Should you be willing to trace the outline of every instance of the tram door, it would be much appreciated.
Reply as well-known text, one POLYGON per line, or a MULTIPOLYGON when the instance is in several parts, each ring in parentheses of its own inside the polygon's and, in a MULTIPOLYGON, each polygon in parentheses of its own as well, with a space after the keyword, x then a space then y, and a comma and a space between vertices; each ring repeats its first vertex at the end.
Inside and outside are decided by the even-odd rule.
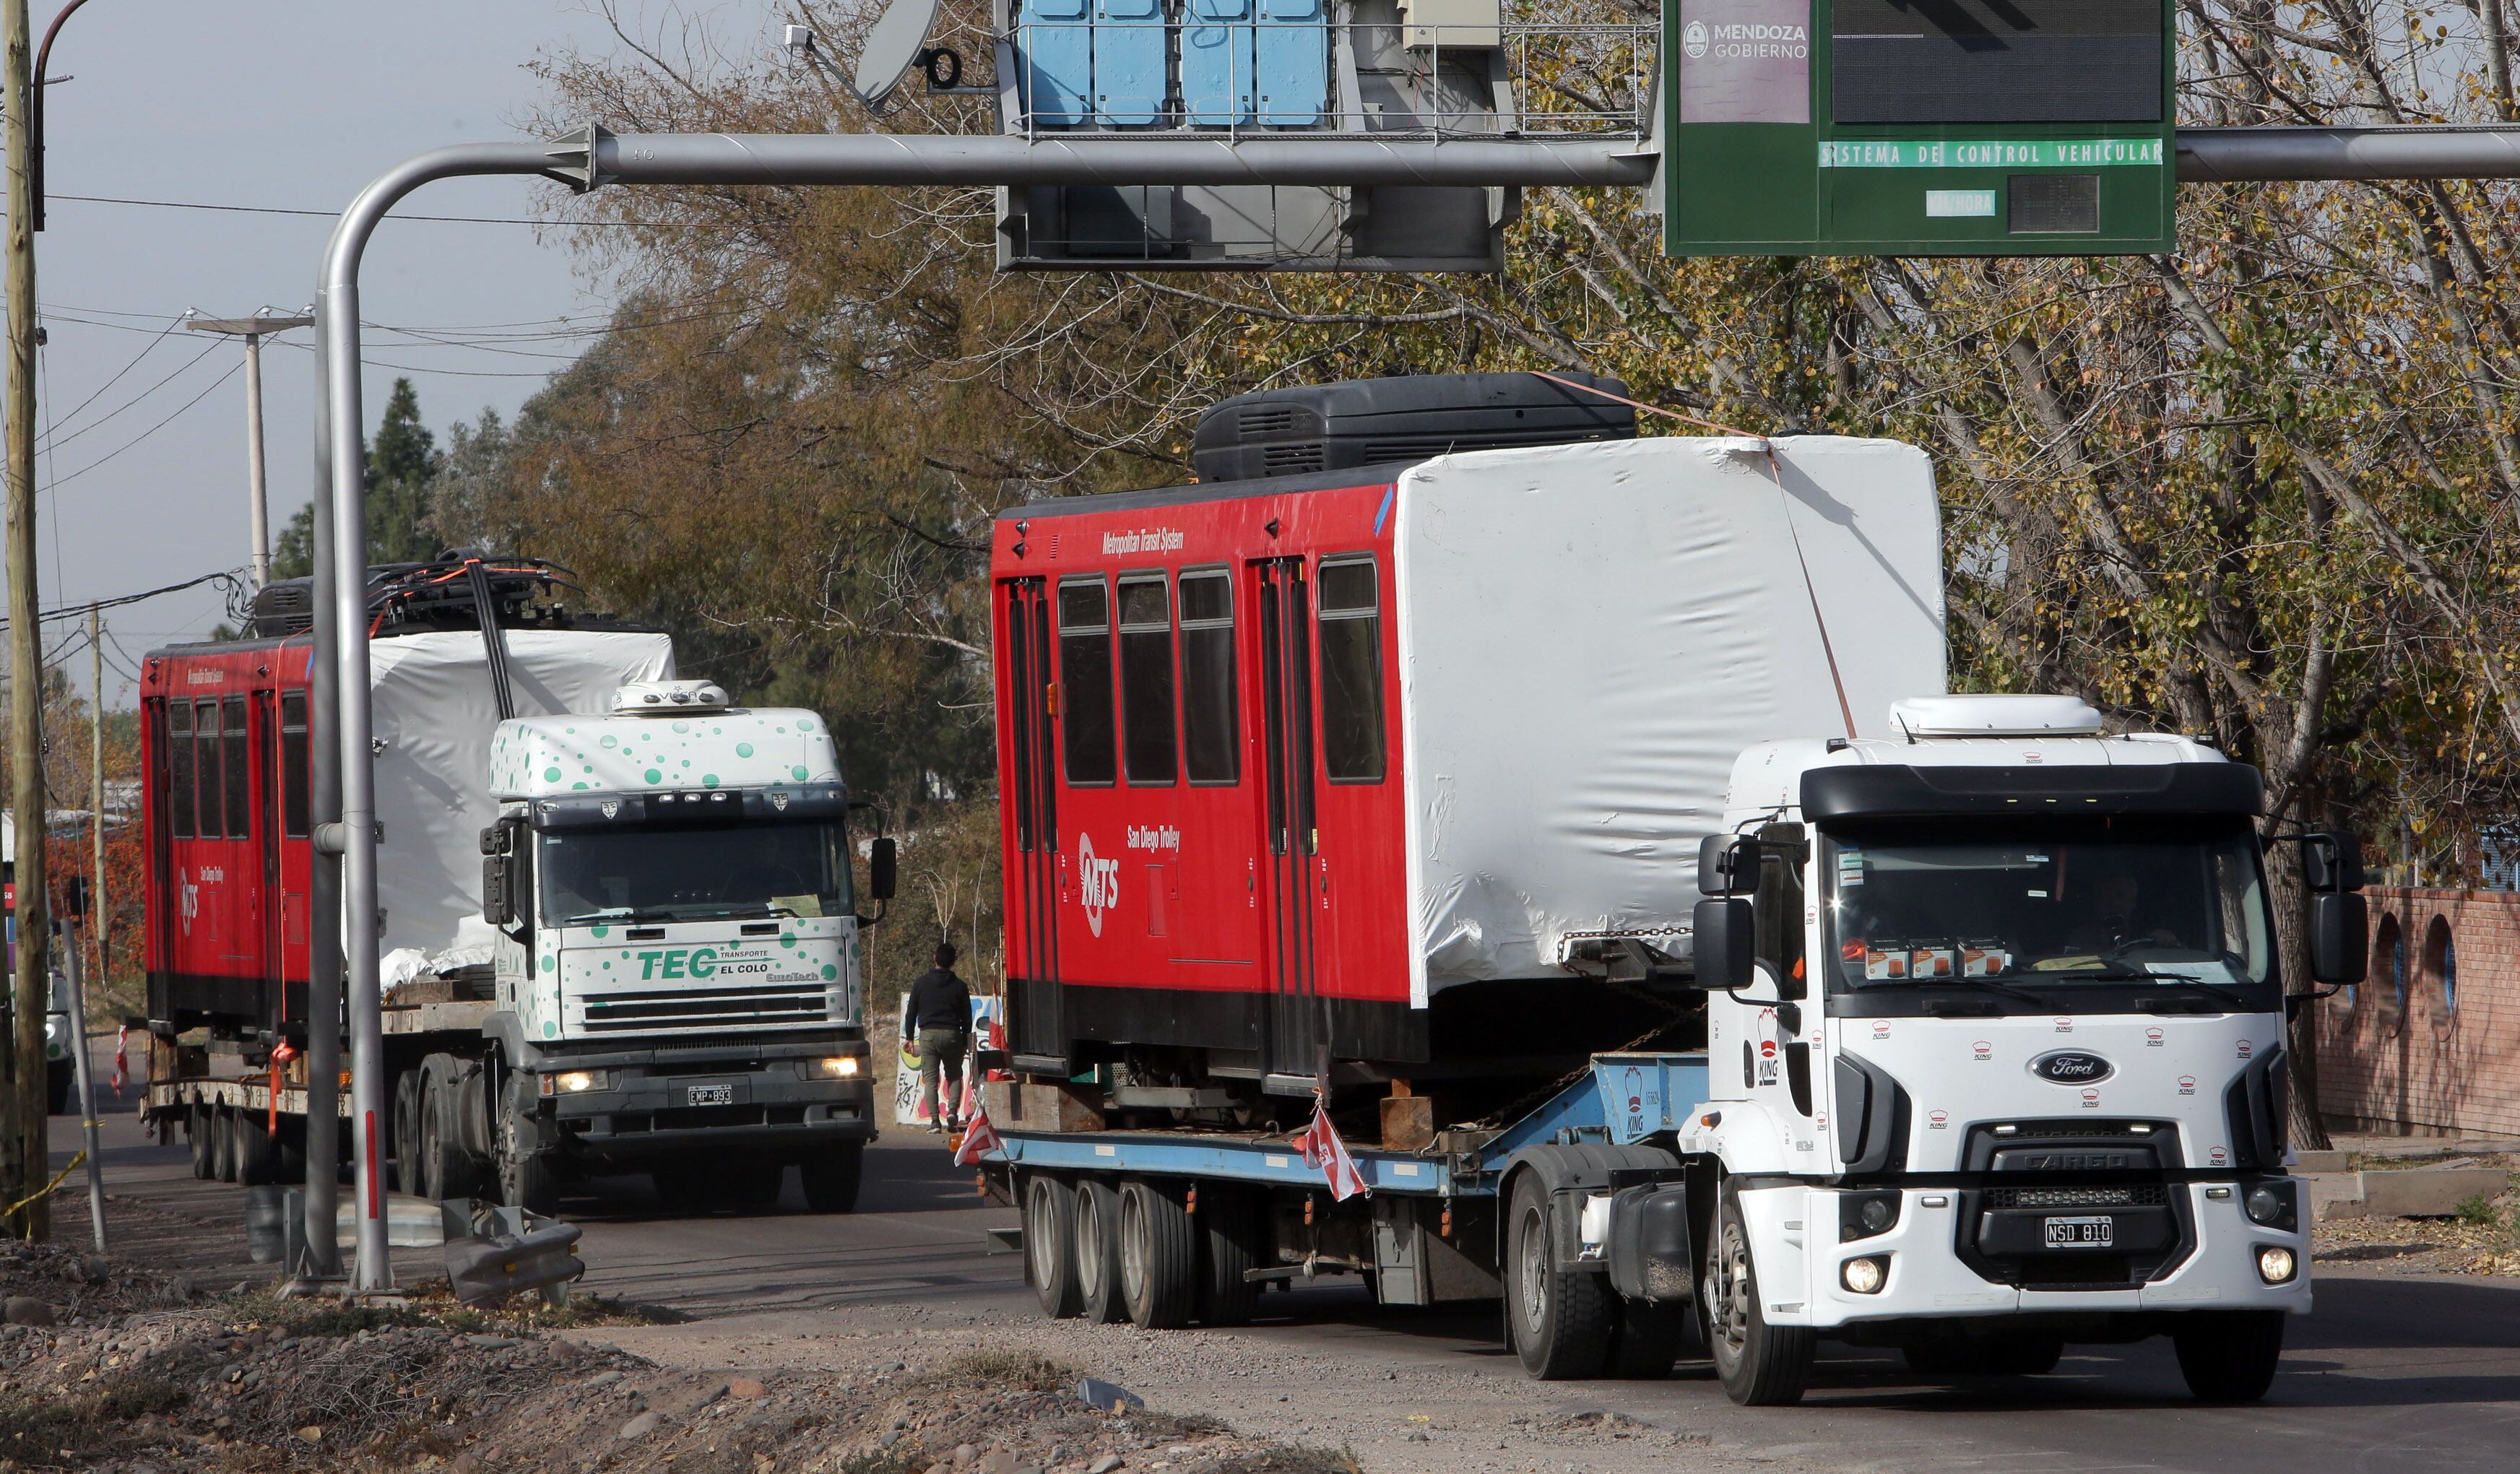
POLYGON ((1263 559, 1253 565, 1257 596, 1265 800, 1264 865, 1268 945, 1265 1061, 1271 1074, 1314 1077, 1325 1041, 1317 965, 1318 908, 1313 858, 1320 851, 1314 801, 1314 701, 1310 632, 1310 590, 1303 558, 1263 559))
POLYGON ((1012 790, 1005 798, 1013 805, 1015 851, 1008 892, 1013 911, 1013 954, 1009 958, 1010 974, 1035 985, 1022 990, 1028 1015, 1019 1025, 1023 1040, 1048 1049, 1066 1037, 1058 1013, 1057 921, 1058 843, 1056 801, 1053 675, 1049 599, 1043 578, 1024 578, 1003 582, 1011 708, 1012 790))

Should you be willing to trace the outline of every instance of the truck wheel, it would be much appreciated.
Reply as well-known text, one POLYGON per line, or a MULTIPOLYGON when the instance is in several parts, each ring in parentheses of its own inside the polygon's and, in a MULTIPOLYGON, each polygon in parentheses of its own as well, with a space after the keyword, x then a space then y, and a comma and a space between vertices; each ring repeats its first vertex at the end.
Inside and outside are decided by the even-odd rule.
POLYGON ((457 1105, 457 1093, 449 1088, 445 1076, 432 1072, 424 1075, 417 1107, 418 1150, 418 1194, 432 1200, 472 1196, 477 1187, 472 1155, 464 1149, 454 1115, 457 1105))
POLYGON ((406 1070, 394 1077, 388 1124, 389 1145, 395 1166, 393 1184, 398 1190, 413 1194, 420 1194, 421 1164, 420 1120, 422 1076, 415 1070, 406 1070))
POLYGON ((1609 1350, 1607 1369, 1611 1376, 1624 1379, 1659 1379, 1667 1377, 1692 1335, 1693 1316, 1691 1307, 1626 1301, 1619 1306, 1619 1325, 1609 1350))
POLYGON ((1603 1273, 1562 1272, 1556 1267, 1567 1257, 1556 1242, 1547 1190, 1536 1171, 1518 1174, 1510 1198, 1507 1279, 1508 1311, 1516 1351, 1528 1374, 1542 1380, 1581 1379, 1599 1375, 1608 1357, 1618 1305, 1603 1273))
POLYGON ((808 1211, 818 1214, 844 1214, 853 1211, 859 1197, 863 1175, 865 1142, 859 1139, 839 1142, 798 1163, 800 1183, 808 1211))
POLYGON ((1115 1323, 1128 1318, 1127 1302, 1121 1291, 1118 1251, 1121 1216, 1118 1191, 1108 1180, 1090 1176, 1078 1180, 1074 1195, 1074 1254, 1081 1317, 1092 1323, 1115 1323))
POLYGON ((1254 1194, 1230 1187, 1213 1187, 1202 1196, 1197 1218, 1203 1230, 1201 1236, 1203 1280, 1198 1315, 1203 1323, 1212 1326, 1243 1325, 1252 1318, 1261 1286, 1247 1277, 1245 1273, 1262 1265, 1263 1237, 1267 1223, 1263 1202, 1254 1194))
POLYGON ((1053 1177, 1035 1172, 1022 1178, 1022 1219, 1026 1273, 1044 1314, 1056 1319, 1077 1317, 1081 1307, 1077 1273, 1074 1223, 1074 1195, 1066 1184, 1053 1177))
POLYGON ((48 1061, 47 1072, 47 1089, 48 1114, 61 1115, 69 1113, 74 1105, 72 1099, 75 1082, 74 1067, 70 1060, 48 1061))
POLYGON ((2277 1311, 2190 1312, 2172 1333, 2180 1367, 2193 1396, 2202 1401, 2220 1403, 2255 1402, 2266 1395, 2277 1370, 2285 1328, 2285 1314, 2277 1311))
POLYGON ((213 1118, 209 1107, 195 1103, 187 1109, 185 1120, 193 1176, 197 1181, 216 1181, 213 1118))
POLYGON ((1697 1296, 1710 1354, 1729 1398, 1741 1406, 1789 1406, 1799 1401, 1808 1384, 1815 1351, 1815 1334, 1809 1326, 1777 1326, 1766 1321, 1751 1246, 1734 1191, 1729 1183, 1721 1189, 1716 1229, 1710 1240, 1697 1296))
POLYGON ((278 1144, 268 1129, 268 1115, 240 1110, 235 1115, 232 1126, 238 1182, 247 1185, 270 1184, 278 1180, 278 1144))
POLYGON ((237 1121, 235 1111, 222 1103, 211 1108, 211 1135, 214 1180, 233 1184, 238 1182, 237 1121))
POLYGON ((1177 1328, 1189 1324, 1196 1299, 1198 1258, 1194 1227, 1184 1203, 1144 1180, 1130 1179, 1120 1185, 1120 1286, 1132 1321, 1143 1328, 1177 1328))
POLYGON ((503 1156, 499 1164, 499 1189, 501 1202, 538 1216, 548 1217, 556 1215, 558 1207, 558 1184, 554 1162, 550 1153, 537 1150, 503 1156))

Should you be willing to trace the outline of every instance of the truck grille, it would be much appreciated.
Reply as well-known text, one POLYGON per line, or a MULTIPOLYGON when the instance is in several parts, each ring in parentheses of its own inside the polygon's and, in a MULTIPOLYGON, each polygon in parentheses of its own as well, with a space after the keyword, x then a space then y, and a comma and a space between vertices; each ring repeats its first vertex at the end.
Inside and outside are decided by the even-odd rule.
POLYGON ((2054 1209, 2166 1206, 2170 1198, 2166 1186, 2152 1184, 2132 1185, 2034 1187, 1990 1187, 1984 1193, 1984 1207, 1991 1209, 2054 1209))
POLYGON ((621 992, 588 998, 583 1005, 584 1028, 591 1033, 620 1033, 702 1025, 712 1028, 771 1027, 823 1020, 827 1015, 827 993, 819 987, 764 986, 694 991, 621 992))

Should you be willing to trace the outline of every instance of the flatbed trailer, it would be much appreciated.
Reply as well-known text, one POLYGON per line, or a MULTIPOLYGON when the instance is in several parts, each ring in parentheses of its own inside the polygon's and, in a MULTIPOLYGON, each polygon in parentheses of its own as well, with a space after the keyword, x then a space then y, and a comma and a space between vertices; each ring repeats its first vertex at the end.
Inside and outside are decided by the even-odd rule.
MULTIPOLYGON (((1606 1052, 1557 1085, 1526 1111, 1495 1126, 1447 1130, 1414 1150, 1362 1143, 1347 1150, 1365 1190, 1342 1200, 1289 1134, 1148 1124, 1144 1107, 1124 1126, 1059 1130, 1024 1124, 1094 1093, 1062 1085, 992 1082, 985 1090, 1000 1145, 977 1159, 993 1191, 1022 1208, 1026 1274, 1048 1314, 1163 1325, 1240 1323, 1266 1284, 1337 1273, 1360 1275, 1383 1305, 1418 1305, 1497 1298, 1508 1292, 1507 1206, 1541 1203, 1549 1278, 1577 1275, 1588 1292, 1613 1272, 1612 1247, 1599 1232, 1609 1195, 1683 1181, 1686 1163, 1664 1145, 1700 1108, 1708 1094, 1708 1060, 1702 1052, 1606 1052)), ((1609 1302, 1608 1363, 1633 1374, 1657 1374, 1677 1359, 1688 1335, 1683 1310, 1609 1302)), ((1642 1282, 1653 1271, 1620 1262, 1621 1276, 1642 1282)), ((1146 1090, 1153 1100, 1190 1093, 1146 1090)))

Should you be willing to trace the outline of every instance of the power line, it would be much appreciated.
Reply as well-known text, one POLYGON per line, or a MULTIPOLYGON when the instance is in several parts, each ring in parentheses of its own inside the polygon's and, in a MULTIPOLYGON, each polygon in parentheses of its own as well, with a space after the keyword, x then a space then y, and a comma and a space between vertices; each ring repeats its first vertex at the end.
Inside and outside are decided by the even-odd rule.
MULTIPOLYGON (((216 339, 205 343, 202 351, 160 380, 88 424, 61 434, 57 429, 47 436, 46 448, 68 443, 109 423, 116 417, 139 404, 201 362, 221 345, 216 339)), ((75 410, 62 418, 66 422, 77 415, 75 410)), ((92 404, 95 395, 87 402, 92 404)))
MULTIPOLYGON (((101 609, 117 607, 212 583, 220 583, 232 589, 240 584, 245 570, 239 568, 212 572, 188 580, 136 593, 78 603, 38 613, 38 622, 47 623, 68 618, 83 618, 91 607, 101 609)), ((0 628, 7 628, 8 620, 0 617, 0 628)))
POLYGON ((60 417, 58 422, 48 422, 47 435, 50 434, 49 424, 74 420, 80 413, 135 368, 182 322, 179 315, 154 335, 150 343, 112 378, 78 405, 60 417))
POLYGON ((244 364, 241 360, 183 405, 124 444, 66 475, 58 476, 51 480, 47 489, 55 490, 112 460, 150 437, 196 405, 243 370, 244 364))

